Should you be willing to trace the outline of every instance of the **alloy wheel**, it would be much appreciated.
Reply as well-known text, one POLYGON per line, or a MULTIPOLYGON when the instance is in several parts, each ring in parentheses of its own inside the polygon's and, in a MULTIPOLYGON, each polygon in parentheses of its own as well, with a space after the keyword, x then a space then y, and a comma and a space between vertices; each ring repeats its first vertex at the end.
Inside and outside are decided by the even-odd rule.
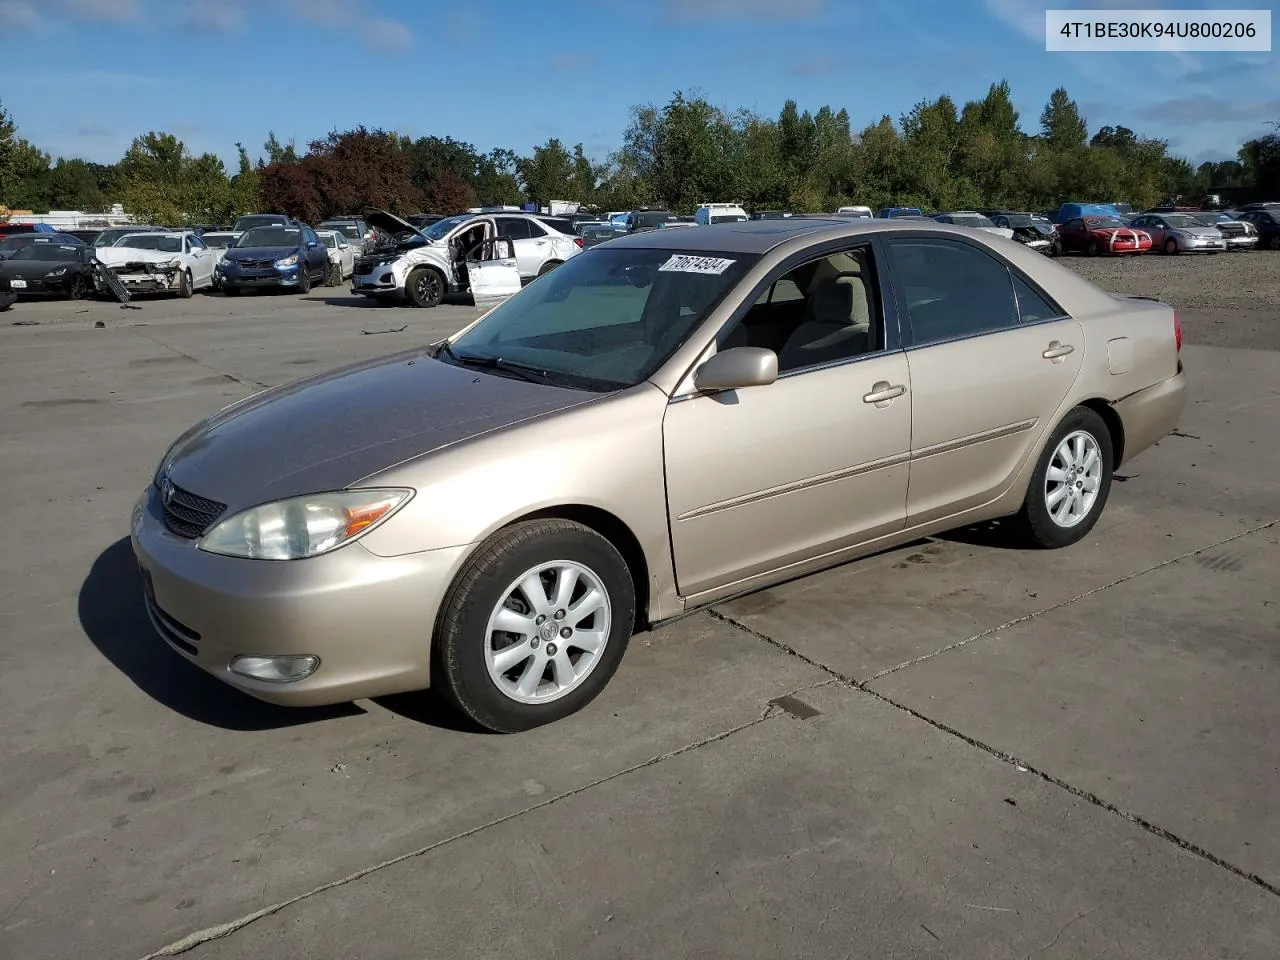
POLYGON ((1096 503, 1102 480, 1103 460, 1097 439, 1088 432, 1078 430, 1069 434, 1061 440, 1054 452, 1046 472, 1044 493, 1047 510, 1054 523, 1063 528, 1074 527, 1088 516, 1096 503))
POLYGON ((588 567, 575 561, 559 560, 532 567, 510 584, 490 616, 485 637, 485 657, 491 680, 504 695, 516 702, 534 704, 557 700, 578 687, 599 663, 610 635, 612 610, 608 592, 599 576, 588 567))

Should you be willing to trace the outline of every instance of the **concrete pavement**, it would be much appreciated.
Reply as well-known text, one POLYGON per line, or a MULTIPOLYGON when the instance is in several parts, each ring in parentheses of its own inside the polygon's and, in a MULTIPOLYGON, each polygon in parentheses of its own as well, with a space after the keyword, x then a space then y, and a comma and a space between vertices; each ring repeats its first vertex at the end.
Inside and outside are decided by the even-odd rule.
POLYGON ((2 517, 12 546, 0 556, 0 716, 5 722, 0 788, 0 957, 141 957, 171 945, 197 957, 358 956, 692 956, 1273 957, 1280 954, 1280 750, 1275 740, 1280 594, 1280 452, 1268 441, 1280 412, 1280 353, 1187 347, 1195 394, 1179 433, 1122 470, 1105 517, 1087 542, 1052 554, 1007 549, 991 529, 959 532, 742 599, 636 639, 608 692, 577 718, 523 736, 499 738, 463 730, 428 696, 305 712, 267 708, 203 676, 154 640, 143 618, 125 535, 129 507, 169 441, 192 421, 263 385, 426 341, 472 319, 471 307, 379 309, 318 292, 311 297, 201 298, 122 311, 110 304, 19 305, 0 328, 2 517))

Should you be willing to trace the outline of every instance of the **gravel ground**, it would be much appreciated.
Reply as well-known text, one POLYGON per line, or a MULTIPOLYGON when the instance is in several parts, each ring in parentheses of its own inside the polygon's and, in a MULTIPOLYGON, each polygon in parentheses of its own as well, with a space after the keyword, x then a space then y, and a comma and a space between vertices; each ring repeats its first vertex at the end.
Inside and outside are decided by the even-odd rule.
POLYGON ((1177 307, 1187 343, 1250 349, 1280 350, 1280 251, 1255 251, 1210 255, 1195 255, 1086 258, 1077 256, 1064 257, 1060 262, 1112 293, 1151 296, 1177 307))

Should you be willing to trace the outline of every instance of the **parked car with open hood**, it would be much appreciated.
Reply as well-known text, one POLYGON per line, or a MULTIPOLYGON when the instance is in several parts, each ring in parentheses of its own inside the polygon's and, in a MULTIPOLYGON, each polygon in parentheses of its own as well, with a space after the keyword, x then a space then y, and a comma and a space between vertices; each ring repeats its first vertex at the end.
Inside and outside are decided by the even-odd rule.
POLYGON ((226 250, 218 267, 221 287, 225 295, 234 296, 246 290, 289 289, 306 294, 315 283, 324 283, 329 273, 328 250, 309 226, 292 221, 285 225, 270 225, 253 227, 244 233, 226 250))
MULTIPOLYGON (((170 293, 188 299, 196 290, 212 286, 217 256, 194 231, 156 232, 126 234, 109 247, 96 246, 96 257, 106 268, 111 269, 124 287, 132 292, 170 293)), ((96 280, 95 285, 101 288, 101 280, 96 280)))
POLYGON ((9 252, 0 263, 0 296, 11 293, 21 296, 56 296, 80 300, 94 290, 92 262, 95 249, 82 243, 57 243, 32 242, 9 252))
POLYGON ((933 222, 799 219, 650 232, 618 238, 572 260, 442 342, 279 386, 236 403, 187 430, 162 456, 130 519, 146 609, 164 643, 220 680, 265 700, 302 707, 435 687, 476 723, 499 732, 524 730, 572 714, 605 690, 635 630, 863 555, 1000 517, 1030 545, 1058 549, 1086 538, 1104 511, 1115 470, 1176 427, 1186 396, 1178 318, 1166 303, 1111 295, 1016 242, 933 222))
POLYGON ((365 215, 375 227, 395 237, 396 247, 358 258, 351 287, 354 293, 389 300, 405 299, 416 306, 429 307, 439 304, 446 294, 469 292, 486 300, 506 295, 508 280, 498 265, 504 258, 488 261, 478 258, 486 252, 485 242, 504 236, 513 242, 517 269, 515 287, 546 273, 582 252, 582 238, 560 233, 544 222, 544 218, 519 213, 467 214, 448 217, 419 230, 401 218, 382 210, 368 209, 365 215), (471 282, 472 262, 483 264, 484 288, 477 293, 471 282))
POLYGON ((1090 256, 1139 254, 1152 250, 1152 237, 1144 231, 1130 226, 1114 216, 1075 217, 1058 226, 1058 234, 1063 252, 1080 252, 1090 256))
POLYGON ((1166 254, 1193 252, 1212 253, 1226 252, 1227 247, 1225 237, 1216 226, 1209 226, 1201 222, 1198 215, 1189 213, 1170 213, 1152 214, 1148 213, 1133 218, 1131 226, 1144 231, 1151 236, 1152 248, 1166 254))

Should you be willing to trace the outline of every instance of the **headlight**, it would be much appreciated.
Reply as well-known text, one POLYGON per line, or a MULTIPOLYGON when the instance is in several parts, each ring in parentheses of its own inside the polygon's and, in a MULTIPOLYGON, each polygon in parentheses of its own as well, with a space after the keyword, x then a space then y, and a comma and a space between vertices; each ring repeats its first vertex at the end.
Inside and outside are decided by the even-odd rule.
POLYGON ((64 266, 65 267, 59 267, 49 271, 45 276, 52 277, 56 277, 64 275, 67 273, 68 268, 64 266))
POLYGON ((275 262, 275 267, 288 267, 296 265, 299 260, 298 254, 294 254, 276 261, 275 262))
POLYGON ((253 507, 222 521, 199 541, 198 547, 207 552, 235 557, 272 560, 302 559, 328 552, 359 537, 389 517, 412 496, 413 490, 380 488, 348 490, 304 496, 253 507))
POLYGON ((152 264, 152 268, 156 270, 167 270, 175 268, 178 264, 177 259, 170 259, 152 264))

